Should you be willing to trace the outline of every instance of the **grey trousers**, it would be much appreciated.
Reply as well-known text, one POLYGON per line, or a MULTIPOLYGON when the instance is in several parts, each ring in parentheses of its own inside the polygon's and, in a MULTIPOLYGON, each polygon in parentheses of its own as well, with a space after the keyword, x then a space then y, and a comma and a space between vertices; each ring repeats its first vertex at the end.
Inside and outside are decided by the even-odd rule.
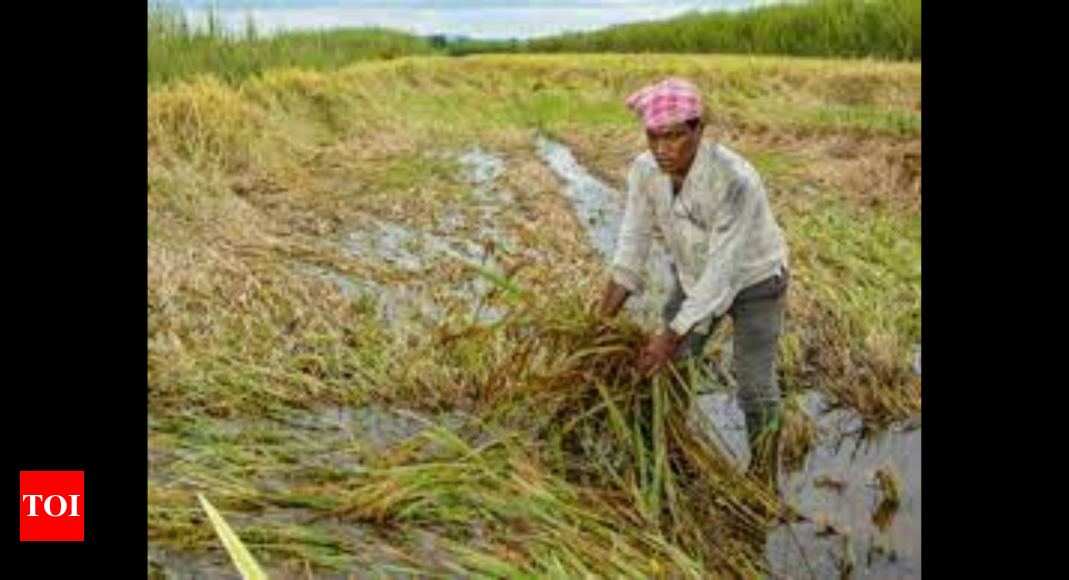
MULTIPOLYGON (((739 404, 746 418, 747 429, 751 436, 764 429, 780 414, 782 404, 776 369, 779 338, 782 330, 787 288, 789 284, 789 273, 785 270, 778 274, 745 289, 738 294, 727 312, 732 318, 734 330, 733 345, 733 371, 739 387, 739 404)), ((677 361, 700 357, 709 340, 722 321, 722 317, 704 321, 685 336, 676 354, 677 361)), ((664 323, 667 327, 682 306, 685 296, 676 276, 673 288, 663 310, 664 323)))

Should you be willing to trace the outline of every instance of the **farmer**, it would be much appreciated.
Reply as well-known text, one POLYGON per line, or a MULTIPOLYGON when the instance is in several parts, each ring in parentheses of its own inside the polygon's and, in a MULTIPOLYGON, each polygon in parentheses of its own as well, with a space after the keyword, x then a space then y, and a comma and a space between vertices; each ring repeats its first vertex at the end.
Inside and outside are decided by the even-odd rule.
POLYGON ((641 372, 652 373, 672 362, 699 357, 724 315, 731 315, 734 329, 734 369, 739 387, 739 402, 745 416, 751 459, 748 472, 775 488, 778 469, 778 438, 781 403, 776 374, 776 354, 785 306, 788 253, 784 237, 771 212, 768 197, 756 170, 744 158, 720 144, 702 142, 705 125, 701 95, 691 82, 672 77, 635 93, 626 101, 644 125, 649 149, 632 162, 628 179, 628 198, 609 279, 597 308, 600 316, 615 317, 630 296, 643 290, 643 274, 653 237, 662 238, 671 261, 674 285, 663 311, 664 329, 650 338, 636 361, 641 372))

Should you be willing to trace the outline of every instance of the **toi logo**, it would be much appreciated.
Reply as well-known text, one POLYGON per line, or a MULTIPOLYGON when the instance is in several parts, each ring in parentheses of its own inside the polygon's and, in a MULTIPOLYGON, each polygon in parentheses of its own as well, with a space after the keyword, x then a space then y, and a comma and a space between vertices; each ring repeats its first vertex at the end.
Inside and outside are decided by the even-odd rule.
POLYGON ((84 541, 84 471, 20 471, 20 500, 21 506, 20 529, 20 541, 53 540, 84 541))

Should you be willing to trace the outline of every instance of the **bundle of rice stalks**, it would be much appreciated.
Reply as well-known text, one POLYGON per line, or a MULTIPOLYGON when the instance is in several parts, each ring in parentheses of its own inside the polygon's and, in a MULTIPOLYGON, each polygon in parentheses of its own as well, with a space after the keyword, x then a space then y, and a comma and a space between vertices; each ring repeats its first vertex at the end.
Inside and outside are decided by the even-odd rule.
MULTIPOLYGON (((568 530, 580 536, 567 544, 583 564, 608 575, 622 574, 621 569, 607 570, 599 542, 626 546, 656 560, 671 575, 688 575, 695 561, 705 573, 749 575, 763 571, 763 534, 775 521, 782 508, 774 492, 744 475, 710 439, 687 423, 695 386, 680 368, 671 367, 650 378, 636 372, 633 362, 644 336, 636 326, 623 321, 601 322, 584 310, 581 300, 555 300, 550 304, 525 303, 491 332, 472 333, 438 345, 440 349, 466 351, 465 340, 479 341, 482 353, 496 353, 481 360, 480 379, 466 386, 471 408, 485 429, 524 434, 493 452, 487 446, 460 454, 485 465, 440 485, 397 485, 395 477, 382 474, 377 483, 352 495, 362 517, 411 516, 414 504, 424 511, 441 499, 454 506, 459 497, 471 502, 447 520, 466 523, 488 509, 496 522, 513 495, 535 503, 546 497, 576 513, 563 518, 564 510, 532 507, 524 526, 543 524, 556 535, 568 530), (611 538, 598 536, 609 522, 617 522, 611 538)), ((440 460, 420 467, 444 477, 440 460)), ((455 468, 472 469, 472 465, 449 463, 455 468)), ((624 559, 634 565, 634 553, 624 559)))

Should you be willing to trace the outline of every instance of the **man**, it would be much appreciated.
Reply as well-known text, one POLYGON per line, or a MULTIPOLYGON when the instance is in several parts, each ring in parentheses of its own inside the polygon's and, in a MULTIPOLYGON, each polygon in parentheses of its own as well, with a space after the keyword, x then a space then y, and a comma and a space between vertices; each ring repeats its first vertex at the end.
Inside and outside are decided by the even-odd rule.
POLYGON ((723 317, 729 314, 733 319, 735 373, 751 451, 750 473, 775 487, 778 468, 778 427, 781 404, 776 375, 776 356, 785 305, 788 253, 784 236, 772 216, 766 192, 756 171, 747 161, 724 146, 701 141, 705 127, 701 97, 696 87, 688 81, 670 78, 635 93, 626 101, 645 126, 649 149, 634 160, 629 173, 627 204, 608 283, 597 309, 602 316, 616 316, 630 295, 642 291, 643 275, 652 238, 659 233, 673 264, 674 287, 663 311, 665 329, 650 338, 636 361, 642 372, 653 373, 675 360, 698 357, 723 317))

